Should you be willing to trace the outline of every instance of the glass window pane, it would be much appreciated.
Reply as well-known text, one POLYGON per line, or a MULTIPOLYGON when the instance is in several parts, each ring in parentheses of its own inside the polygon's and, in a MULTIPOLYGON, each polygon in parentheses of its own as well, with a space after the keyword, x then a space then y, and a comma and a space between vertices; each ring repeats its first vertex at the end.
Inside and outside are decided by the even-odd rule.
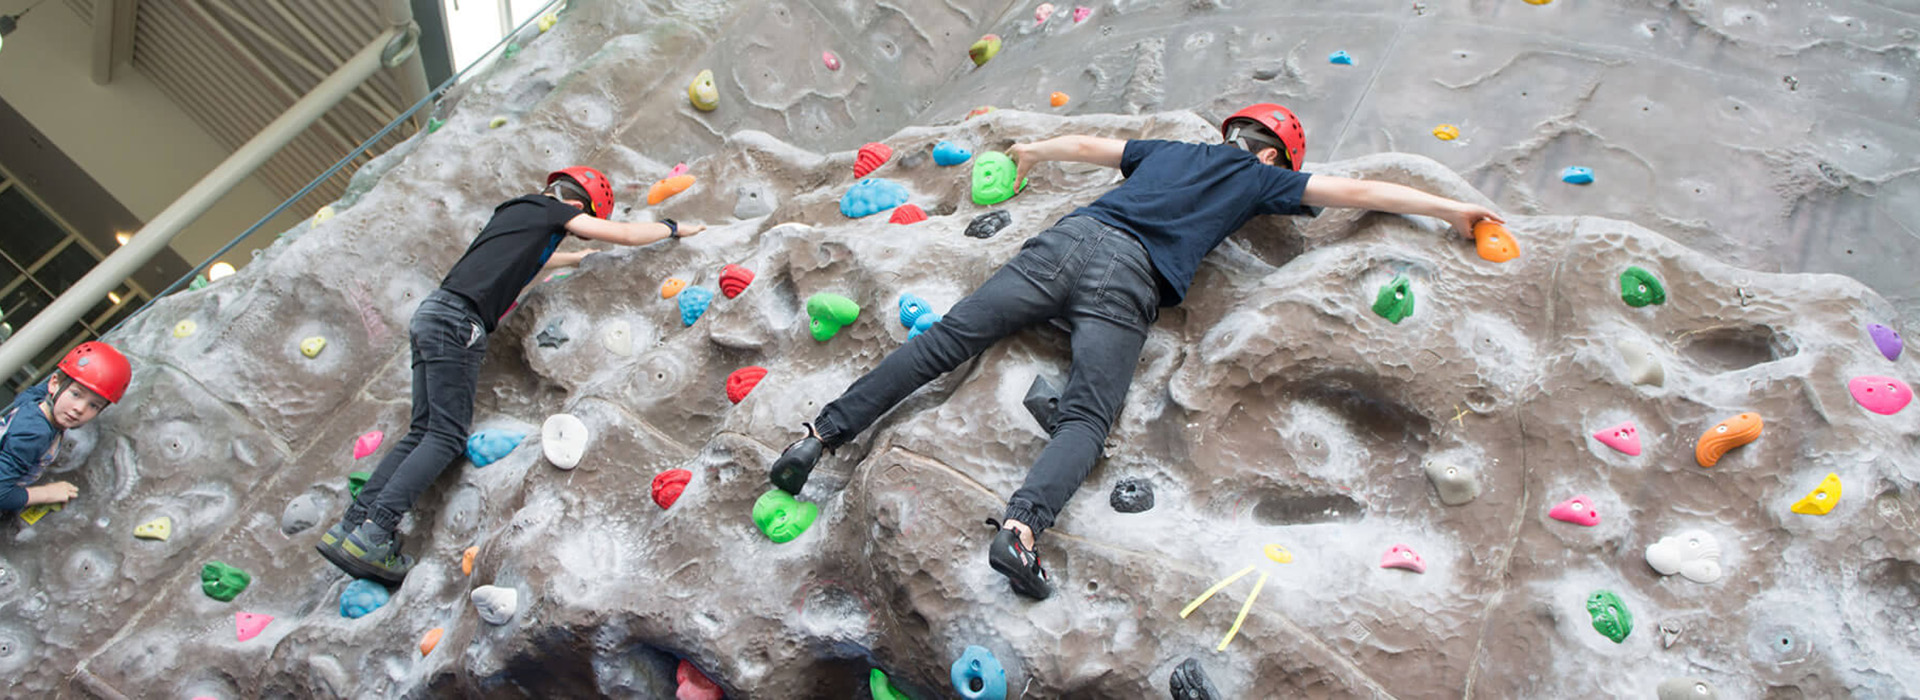
POLYGON ((62 337, 63 341, 54 343, 44 350, 33 362, 33 367, 51 369, 54 363, 58 361, 68 350, 91 337, 84 326, 75 323, 62 337))
POLYGON ((0 260, 0 289, 4 289, 7 285, 20 278, 23 273, 10 263, 4 260, 0 260))
POLYGON ((63 293, 88 272, 98 263, 98 259, 78 243, 67 246, 40 268, 31 271, 33 277, 37 280, 49 291, 56 295, 63 293))
POLYGON ((144 296, 126 300, 126 301, 111 317, 96 326, 96 330, 103 335, 137 311, 145 301, 144 296))
POLYGON ((51 299, 29 283, 20 285, 0 300, 0 316, 17 331, 22 328, 41 310, 51 303, 51 299))
POLYGON ((99 303, 82 317, 82 321, 86 323, 97 323, 103 315, 110 311, 114 305, 110 299, 103 297, 99 303))
POLYGON ((27 198, 18 187, 0 192, 0 230, 7 233, 0 237, 0 250, 23 267, 31 265, 66 237, 66 232, 27 198))

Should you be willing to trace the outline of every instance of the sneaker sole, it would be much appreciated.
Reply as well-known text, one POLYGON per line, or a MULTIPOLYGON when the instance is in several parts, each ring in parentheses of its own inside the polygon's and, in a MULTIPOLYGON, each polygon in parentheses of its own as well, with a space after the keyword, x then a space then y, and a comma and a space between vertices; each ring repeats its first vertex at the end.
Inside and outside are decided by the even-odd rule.
POLYGON ((1031 574, 1021 571, 1018 562, 1010 566, 1002 563, 999 558, 990 556, 990 565, 997 572, 1006 577, 1012 589, 1019 594, 1037 600, 1045 600, 1050 597, 1052 587, 1041 584, 1044 588, 1037 590, 1024 582, 1031 574))
POLYGON ((375 580, 388 585, 400 585, 404 580, 404 574, 396 577, 382 569, 374 567, 349 556, 340 549, 317 544, 316 550, 337 568, 353 577, 375 580))

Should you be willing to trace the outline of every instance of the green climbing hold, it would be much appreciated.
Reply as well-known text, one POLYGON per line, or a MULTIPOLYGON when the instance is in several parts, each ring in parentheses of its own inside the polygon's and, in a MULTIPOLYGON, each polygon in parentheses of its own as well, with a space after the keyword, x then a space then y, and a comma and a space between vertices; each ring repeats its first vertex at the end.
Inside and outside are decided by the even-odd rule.
POLYGON ((348 475, 348 488, 350 493, 350 497, 357 498, 364 486, 371 476, 371 472, 361 471, 353 472, 348 475))
POLYGON ((878 668, 870 670, 870 694, 874 700, 912 700, 909 696, 897 689, 893 688, 886 674, 878 668))
POLYGON ((818 515, 818 507, 815 503, 797 501, 792 495, 783 490, 776 488, 766 491, 755 503, 751 512, 751 517, 762 532, 776 544, 789 542, 804 533, 813 523, 818 515))
POLYGON ((220 601, 229 602, 247 588, 251 581, 250 575, 240 569, 218 561, 211 561, 203 565, 201 573, 203 591, 207 596, 220 601))
POLYGON ((985 206, 996 205, 1011 198, 1025 187, 1025 181, 1015 182, 1018 176, 1017 167, 1009 156, 999 151, 980 155, 974 161, 972 172, 972 199, 975 204, 985 206))
POLYGON ((434 133, 446 123, 444 119, 436 118, 429 118, 427 124, 427 129, 428 133, 434 133))
POLYGON ((1415 305, 1414 292, 1409 278, 1404 275, 1398 275, 1380 289, 1371 309, 1378 315, 1396 324, 1413 314, 1415 305))
POLYGON ((815 340, 824 342, 832 338, 840 329, 856 320, 860 310, 859 304, 846 297, 830 293, 817 293, 809 297, 806 306, 810 321, 810 330, 815 340))
POLYGON ((1649 271, 1637 266, 1631 266, 1621 273, 1620 279, 1622 300, 1626 303, 1635 308, 1665 303, 1666 294, 1660 281, 1649 271))
POLYGON ((517 43, 509 43, 503 50, 501 56, 501 60, 511 60, 520 52, 521 46, 517 43))
POLYGON ((1632 632, 1632 615, 1618 595, 1609 590, 1601 589, 1589 596, 1586 605, 1591 616, 1594 629, 1617 644, 1623 642, 1632 632))
POLYGON ((197 291, 205 287, 210 283, 203 273, 195 276, 188 286, 188 291, 197 291))

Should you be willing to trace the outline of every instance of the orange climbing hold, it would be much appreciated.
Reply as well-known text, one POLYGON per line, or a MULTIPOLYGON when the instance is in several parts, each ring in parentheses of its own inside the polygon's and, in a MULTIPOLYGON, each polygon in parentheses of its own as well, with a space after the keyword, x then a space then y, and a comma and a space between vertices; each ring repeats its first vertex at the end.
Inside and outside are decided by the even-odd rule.
POLYGON ((661 284, 660 295, 663 299, 672 299, 682 291, 687 285, 687 281, 679 278, 668 278, 661 284))
POLYGON ((893 154, 893 149, 883 143, 874 142, 863 145, 858 151, 854 168, 854 174, 856 178, 863 178, 887 162, 893 154))
POLYGON ((1504 263, 1520 256, 1520 250, 1517 241, 1503 225, 1483 219, 1475 224, 1472 232, 1476 242, 1477 253, 1484 259, 1496 263, 1504 263))
POLYGON ((461 568, 464 575, 471 576, 478 550, 478 546, 470 546, 463 551, 461 563, 461 568))
POLYGON ((658 181, 651 186, 648 195, 648 205, 656 205, 665 200, 686 190, 695 183, 696 177, 689 175, 679 175, 658 181))
POLYGON ((1070 101, 1070 97, 1066 93, 1057 91, 1050 94, 1050 105, 1057 108, 1067 105, 1070 101))
POLYGON ((983 105, 972 110, 966 115, 966 119, 971 119, 975 117, 982 116, 997 111, 997 108, 989 105, 983 105))
POLYGON ((738 265, 729 264, 723 267, 720 274, 719 285, 725 297, 731 299, 736 297, 746 289, 756 277, 751 270, 738 265))
POLYGON ((924 211, 916 205, 909 203, 897 207, 893 212, 890 218, 890 223, 906 225, 925 221, 928 217, 924 211))
POLYGON ((442 638, 444 634, 444 628, 440 628, 436 627, 425 633, 419 643, 419 649, 422 656, 427 656, 435 649, 442 638))
POLYGON ((1762 434, 1763 420, 1758 413, 1742 413, 1721 422, 1705 432, 1696 444, 1696 459, 1700 466, 1709 468, 1714 466, 1728 451, 1752 442, 1762 434))

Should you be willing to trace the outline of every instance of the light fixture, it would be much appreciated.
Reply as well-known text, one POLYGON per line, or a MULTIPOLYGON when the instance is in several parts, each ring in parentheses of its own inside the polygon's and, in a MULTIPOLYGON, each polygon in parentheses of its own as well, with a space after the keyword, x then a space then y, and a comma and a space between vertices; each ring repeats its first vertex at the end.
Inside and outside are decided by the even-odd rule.
POLYGON ((23 10, 12 15, 0 15, 0 46, 3 46, 5 36, 12 33, 17 28, 19 19, 36 7, 45 0, 38 0, 34 4, 23 10))
POLYGON ((131 236, 125 232, 116 232, 115 238, 119 245, 123 246, 129 243, 131 236))
POLYGON ((109 292, 108 298, 112 304, 118 305, 122 300, 120 296, 117 292, 109 292))
POLYGON ((235 273, 235 268, 230 264, 223 261, 215 263, 208 268, 206 272, 207 277, 210 282, 219 280, 229 276, 235 273))

